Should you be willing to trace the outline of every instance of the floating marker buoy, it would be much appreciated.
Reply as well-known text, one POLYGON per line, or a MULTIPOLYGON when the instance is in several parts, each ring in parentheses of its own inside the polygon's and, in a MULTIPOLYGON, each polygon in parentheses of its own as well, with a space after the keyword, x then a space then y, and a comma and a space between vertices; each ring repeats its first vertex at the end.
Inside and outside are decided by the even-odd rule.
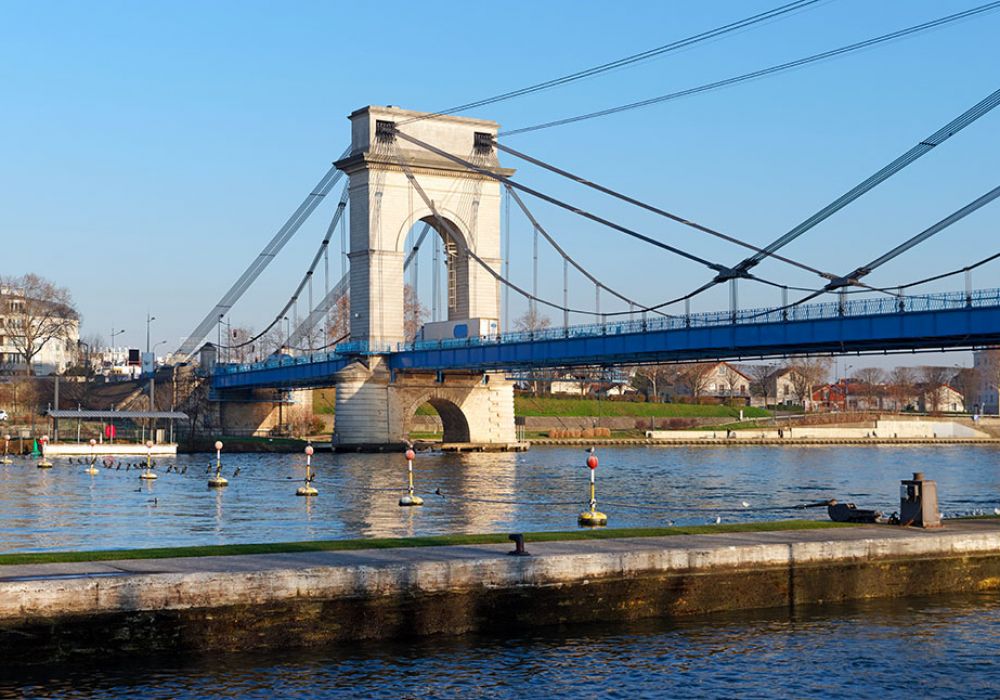
POLYGON ((208 487, 213 488, 220 488, 228 486, 228 480, 221 475, 221 450, 224 444, 220 441, 216 441, 214 446, 215 446, 217 453, 217 458, 215 475, 208 480, 208 487))
POLYGON ((154 480, 158 478, 156 474, 152 471, 151 464, 151 451, 153 444, 151 440, 146 442, 147 451, 146 466, 139 478, 143 480, 154 480))
POLYGON ((95 475, 99 473, 99 471, 96 466, 96 440, 90 438, 89 443, 91 450, 91 457, 90 466, 84 472, 90 475, 95 475))
POLYGON ((313 496, 318 495, 318 490, 312 486, 311 463, 311 457, 314 453, 314 449, 311 444, 306 446, 305 453, 307 458, 306 467, 306 475, 303 486, 298 488, 296 492, 296 496, 313 496))
POLYGON ((598 459, 595 454, 595 450, 592 446, 589 451, 590 453, 586 461, 586 465, 590 471, 590 493, 589 510, 580 513, 578 520, 579 525, 589 527, 597 527, 606 525, 608 519, 605 514, 597 510, 595 475, 598 464, 598 459))
POLYGON ((411 447, 408 447, 405 453, 405 457, 408 464, 408 489, 407 494, 401 497, 398 502, 399 507, 422 506, 424 502, 422 498, 414 494, 413 469, 413 461, 415 458, 415 453, 411 447))

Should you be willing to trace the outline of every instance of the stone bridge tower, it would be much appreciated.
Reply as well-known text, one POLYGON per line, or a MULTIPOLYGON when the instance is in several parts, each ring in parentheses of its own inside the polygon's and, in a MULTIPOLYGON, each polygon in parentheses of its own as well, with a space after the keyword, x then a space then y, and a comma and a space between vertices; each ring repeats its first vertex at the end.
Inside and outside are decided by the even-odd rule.
POLYGON ((351 114, 352 146, 350 154, 335 164, 349 176, 350 218, 350 339, 368 345, 367 361, 355 363, 337 375, 335 443, 342 446, 400 443, 406 439, 412 415, 424 401, 435 406, 444 425, 445 442, 466 442, 497 445, 514 442, 513 387, 502 374, 450 373, 446 376, 424 373, 390 374, 379 352, 393 351, 404 341, 404 259, 407 234, 420 222, 429 224, 442 239, 447 264, 448 320, 481 319, 495 320, 499 329, 500 285, 483 264, 500 273, 500 183, 392 135, 395 129, 490 170, 508 175, 514 171, 500 168, 491 140, 499 130, 496 122, 415 112, 398 108, 368 106, 351 114), (469 250, 483 262, 472 259, 469 250))

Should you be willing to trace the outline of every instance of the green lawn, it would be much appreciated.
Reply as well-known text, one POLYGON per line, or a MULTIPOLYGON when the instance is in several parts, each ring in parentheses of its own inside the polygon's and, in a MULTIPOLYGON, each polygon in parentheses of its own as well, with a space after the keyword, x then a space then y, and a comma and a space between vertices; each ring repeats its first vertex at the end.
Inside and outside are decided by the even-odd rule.
MULTIPOLYGON (((721 405, 706 405, 671 403, 648 403, 617 401, 598 401, 594 399, 582 399, 515 396, 515 415, 523 416, 595 417, 599 416, 614 417, 651 417, 655 418, 690 417, 739 417, 740 409, 721 405)), ((744 406, 743 411, 745 418, 752 418, 770 416, 769 412, 763 409, 744 406)))
MULTIPOLYGON (((397 538, 382 538, 253 544, 215 545, 147 549, 25 553, 6 554, 0 555, 0 566, 9 565, 187 557, 247 555, 283 553, 424 547, 431 546, 497 544, 509 542, 507 534, 493 533, 489 534, 468 534, 397 538)), ((524 534, 526 543, 599 539, 655 537, 683 535, 823 529, 855 526, 851 524, 828 521, 798 520, 675 527, 612 529, 589 529, 528 533, 524 534)))

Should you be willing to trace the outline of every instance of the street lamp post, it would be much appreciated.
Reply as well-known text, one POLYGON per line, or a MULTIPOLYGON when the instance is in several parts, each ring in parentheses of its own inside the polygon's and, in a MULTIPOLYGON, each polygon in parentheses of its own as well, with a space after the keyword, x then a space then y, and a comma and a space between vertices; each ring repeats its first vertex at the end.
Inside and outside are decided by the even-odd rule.
POLYGON ((283 319, 285 323, 286 335, 284 344, 287 354, 292 355, 290 344, 290 319, 286 315, 283 319))
POLYGON ((151 351, 150 342, 150 330, 151 322, 156 320, 156 317, 152 316, 147 312, 146 325, 146 350, 147 354, 151 351))
POLYGON ((124 328, 117 331, 114 330, 114 326, 112 325, 110 338, 109 342, 109 346, 111 351, 112 356, 111 360, 113 364, 115 362, 114 349, 114 338, 121 335, 125 332, 124 328))

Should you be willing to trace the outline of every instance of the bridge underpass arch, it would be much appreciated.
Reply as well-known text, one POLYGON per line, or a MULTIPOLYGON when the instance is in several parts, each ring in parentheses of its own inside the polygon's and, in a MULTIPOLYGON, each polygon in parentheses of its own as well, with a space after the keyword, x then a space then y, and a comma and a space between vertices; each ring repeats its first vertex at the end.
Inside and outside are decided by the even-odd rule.
POLYGON ((405 424, 405 429, 407 436, 414 432, 415 418, 418 410, 423 406, 428 405, 432 407, 441 421, 443 431, 442 442, 447 443, 467 443, 471 441, 471 433, 469 420, 462 408, 452 400, 441 396, 436 396, 429 393, 414 401, 407 412, 407 418, 405 424))

